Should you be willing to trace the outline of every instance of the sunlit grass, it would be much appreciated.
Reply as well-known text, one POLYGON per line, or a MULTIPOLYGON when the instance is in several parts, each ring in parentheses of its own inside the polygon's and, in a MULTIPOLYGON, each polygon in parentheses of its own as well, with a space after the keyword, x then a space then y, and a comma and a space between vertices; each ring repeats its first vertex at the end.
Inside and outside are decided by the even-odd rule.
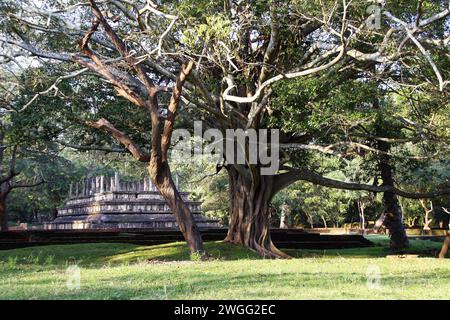
POLYGON ((290 250, 289 254, 303 258, 287 260, 275 260, 261 259, 255 254, 238 246, 217 242, 206 243, 206 247, 212 258, 208 261, 197 262, 189 261, 188 251, 184 243, 174 243, 155 246, 143 246, 127 244, 83 244, 40 247, 0 251, 0 298, 7 299, 298 299, 450 299, 450 264, 448 259, 440 260, 431 257, 432 253, 439 248, 440 243, 420 240, 413 241, 406 258, 392 255, 386 247, 387 238, 375 237, 376 246, 368 248, 337 250, 290 250), (80 290, 67 287, 67 266, 79 265, 81 274, 80 290))

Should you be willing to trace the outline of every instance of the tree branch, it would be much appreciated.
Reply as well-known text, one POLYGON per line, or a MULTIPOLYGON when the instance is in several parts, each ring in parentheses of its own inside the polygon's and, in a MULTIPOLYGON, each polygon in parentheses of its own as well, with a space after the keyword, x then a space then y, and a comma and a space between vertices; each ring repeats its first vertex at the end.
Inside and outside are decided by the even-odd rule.
POLYGON ((87 71, 89 69, 87 68, 83 68, 83 69, 75 71, 66 75, 61 76, 56 79, 56 80, 50 87, 43 91, 36 93, 23 107, 18 110, 14 109, 13 110, 17 112, 22 112, 26 110, 39 96, 45 95, 54 90, 56 95, 59 90, 57 86, 60 83, 64 80, 76 77, 81 74, 87 71))
POLYGON ((80 145, 72 144, 57 140, 56 142, 62 146, 77 150, 90 151, 101 151, 108 152, 121 153, 125 153, 129 152, 125 149, 121 148, 105 147, 105 146, 85 145, 80 145))
POLYGON ((167 156, 168 149, 170 145, 171 138, 176 116, 180 102, 183 86, 194 65, 193 61, 189 61, 187 64, 183 64, 181 68, 180 73, 172 93, 168 108, 168 113, 167 118, 164 123, 161 144, 161 149, 163 157, 167 156))
POLYGON ((47 182, 45 180, 41 178, 41 180, 37 182, 33 183, 22 183, 12 184, 10 187, 11 191, 12 189, 21 188, 29 188, 38 186, 47 182))
POLYGON ((305 70, 302 71, 283 74, 273 77, 267 80, 260 85, 253 96, 247 97, 240 97, 227 94, 235 87, 230 86, 225 90, 222 96, 224 100, 228 101, 232 101, 238 103, 251 103, 257 100, 263 92, 265 88, 270 86, 279 81, 283 79, 290 79, 313 74, 320 72, 331 67, 340 61, 343 56, 345 52, 345 45, 340 45, 333 50, 338 52, 338 55, 334 59, 327 63, 323 65, 305 70))
POLYGON ((132 67, 136 70, 138 76, 146 88, 150 92, 154 86, 152 82, 145 71, 141 63, 135 59, 132 55, 130 55, 124 42, 120 38, 114 31, 108 23, 100 10, 96 4, 94 0, 89 0, 94 15, 99 22, 103 27, 105 31, 120 54, 129 64, 132 67))
POLYGON ((270 71, 270 66, 276 57, 279 45, 279 35, 280 27, 279 23, 278 18, 275 12, 276 10, 276 3, 272 2, 270 6, 270 10, 271 30, 270 39, 264 55, 264 59, 258 82, 260 86, 266 79, 270 71))
POLYGON ((402 197, 414 199, 421 199, 434 198, 450 194, 450 189, 427 193, 413 193, 404 191, 392 186, 386 185, 379 186, 348 182, 336 180, 324 177, 312 171, 302 169, 284 168, 290 171, 276 175, 274 179, 273 194, 274 195, 281 190, 293 183, 300 180, 310 182, 314 184, 337 189, 352 190, 363 190, 377 193, 380 192, 392 192, 402 197))
POLYGON ((122 143, 127 150, 132 154, 134 158, 141 162, 150 162, 150 155, 145 153, 127 136, 121 131, 115 128, 110 122, 103 118, 95 122, 89 121, 86 124, 94 128, 101 129, 105 130, 105 131, 110 133, 115 139, 122 143))
POLYGON ((402 25, 406 31, 407 35, 414 43, 425 57, 431 66, 436 75, 437 78, 439 82, 439 90, 442 91, 444 90, 444 81, 440 72, 433 60, 430 54, 422 45, 417 39, 414 35, 414 31, 410 29, 407 23, 398 18, 394 16, 390 13, 390 12, 386 11, 384 13, 389 19, 402 25))

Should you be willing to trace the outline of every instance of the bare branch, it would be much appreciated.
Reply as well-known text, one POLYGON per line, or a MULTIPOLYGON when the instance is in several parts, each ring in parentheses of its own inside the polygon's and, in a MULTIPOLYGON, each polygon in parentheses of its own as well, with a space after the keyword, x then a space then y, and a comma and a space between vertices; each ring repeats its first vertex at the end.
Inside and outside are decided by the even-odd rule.
POLYGON ((110 122, 103 118, 95 122, 87 122, 87 125, 98 129, 102 129, 108 132, 117 140, 122 143, 127 150, 133 155, 136 160, 143 162, 148 162, 151 156, 145 153, 127 136, 121 131, 115 128, 110 122))
POLYGON ((42 178, 38 182, 30 183, 21 183, 21 182, 13 184, 10 185, 10 189, 23 188, 29 188, 38 186, 47 182, 42 178))
MULTIPOLYGON (((325 146, 323 146, 312 144, 288 143, 284 144, 280 144, 280 149, 295 150, 305 150, 318 151, 325 154, 335 155, 336 156, 341 157, 346 153, 342 153, 335 150, 336 147, 342 146, 346 146, 352 148, 365 150, 371 152, 378 154, 382 154, 387 155, 398 158, 409 159, 421 160, 428 159, 432 158, 439 154, 439 151, 429 156, 409 156, 397 155, 392 153, 368 146, 364 144, 350 141, 342 141, 336 143, 325 146)), ((406 141, 411 141, 410 139, 406 139, 406 141)))
POLYGON ((71 54, 59 53, 47 52, 40 50, 28 43, 5 38, 4 37, 0 37, 0 42, 2 42, 10 44, 18 47, 21 48, 35 56, 48 59, 63 61, 71 61, 71 54))
POLYGON ((340 61, 343 56, 345 52, 345 45, 341 45, 336 47, 338 54, 334 59, 327 63, 323 65, 317 67, 304 70, 297 72, 288 73, 279 75, 267 80, 260 85, 253 96, 247 97, 240 97, 227 94, 235 87, 232 86, 228 87, 224 92, 222 96, 224 100, 229 101, 240 103, 250 103, 256 101, 260 96, 266 88, 283 79, 290 79, 313 74, 320 72, 331 67, 340 61))
POLYGON ((154 86, 152 82, 145 71, 141 63, 135 59, 132 55, 130 55, 125 44, 114 31, 108 23, 100 10, 96 4, 94 0, 89 0, 91 7, 96 18, 103 27, 105 31, 120 54, 136 71, 138 76, 143 83, 146 88, 150 92, 154 86))
POLYGON ((194 61, 190 61, 183 65, 182 65, 178 79, 172 93, 168 108, 168 113, 166 121, 164 122, 164 126, 162 135, 161 146, 163 157, 167 156, 168 149, 170 145, 171 138, 176 116, 181 99, 181 97, 183 86, 194 65, 194 61))
POLYGON ((442 91, 444 90, 444 81, 440 72, 433 60, 430 54, 422 45, 417 39, 414 35, 414 31, 409 28, 408 24, 400 19, 397 18, 387 11, 383 13, 389 18, 395 22, 396 22, 402 25, 407 33, 407 35, 414 43, 425 57, 431 66, 436 75, 437 78, 439 82, 439 90, 442 91))
POLYGON ((57 94, 59 90, 58 85, 60 83, 64 80, 76 77, 81 74, 89 70, 87 69, 89 68, 83 68, 83 69, 75 71, 69 74, 62 76, 58 77, 56 80, 49 88, 34 95, 32 99, 28 102, 21 108, 18 110, 12 109, 17 112, 22 112, 26 110, 39 96, 45 95, 52 91, 55 91, 55 95, 57 94))
POLYGON ((392 192, 402 197, 414 199, 422 199, 435 198, 450 194, 450 189, 427 193, 414 193, 401 190, 393 186, 387 185, 378 186, 336 180, 324 177, 312 171, 302 169, 284 168, 290 171, 276 175, 275 177, 273 191, 273 195, 284 188, 299 180, 306 181, 319 185, 332 188, 348 190, 363 190, 377 193, 380 192, 392 192))
POLYGON ((279 44, 279 35, 280 27, 279 23, 278 18, 275 12, 276 10, 276 3, 272 2, 270 6, 271 31, 270 38, 268 45, 265 52, 263 64, 258 82, 260 86, 267 78, 268 74, 270 71, 270 66, 275 58, 278 50, 279 44))
POLYGON ((125 150, 127 149, 102 146, 90 145, 79 145, 68 143, 61 141, 57 140, 56 142, 62 146, 77 150, 90 151, 100 151, 118 153, 126 153, 129 151, 125 150))

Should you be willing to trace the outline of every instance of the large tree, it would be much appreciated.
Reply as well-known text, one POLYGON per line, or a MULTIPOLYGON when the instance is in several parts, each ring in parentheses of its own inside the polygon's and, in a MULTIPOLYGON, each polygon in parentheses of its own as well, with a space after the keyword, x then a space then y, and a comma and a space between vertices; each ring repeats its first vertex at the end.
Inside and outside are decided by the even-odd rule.
MULTIPOLYGON (((148 163, 148 170, 153 182, 167 202, 175 215, 180 228, 187 242, 191 252, 203 252, 203 245, 200 233, 194 222, 192 214, 187 206, 183 201, 172 179, 168 162, 168 151, 170 144, 172 131, 180 102, 183 86, 193 66, 193 61, 181 62, 178 67, 173 66, 180 71, 172 86, 161 85, 153 72, 144 64, 142 59, 134 56, 132 45, 121 37, 111 26, 110 19, 102 12, 94 1, 89 1, 88 12, 92 12, 93 22, 82 21, 82 29, 91 24, 90 29, 71 33, 77 38, 83 35, 79 42, 80 53, 53 53, 46 51, 42 51, 29 42, 28 35, 35 41, 41 41, 48 45, 56 45, 59 50, 67 49, 67 43, 62 43, 61 30, 55 33, 55 29, 44 33, 47 38, 43 40, 39 38, 39 26, 28 28, 35 23, 28 19, 30 14, 36 14, 35 9, 42 22, 47 18, 50 25, 52 21, 52 12, 35 6, 34 3, 2 3, 2 11, 9 19, 4 25, 8 33, 13 33, 21 39, 20 43, 10 38, 4 41, 16 45, 36 56, 43 58, 80 65, 82 69, 57 79, 52 88, 64 79, 72 78, 90 70, 107 81, 116 89, 118 94, 124 97, 137 106, 146 110, 150 118, 151 138, 151 154, 146 153, 129 137, 104 118, 86 123, 92 127, 104 130, 121 142, 124 146, 137 160, 148 163), (171 96, 167 104, 166 115, 161 115, 161 109, 158 103, 158 95, 165 92, 170 92, 171 96), (99 27, 103 28, 103 35, 99 37, 95 35, 99 27), (24 29, 38 31, 30 35, 24 29), (51 34, 56 34, 55 38, 51 38, 51 34), (104 46, 98 47, 101 42, 104 46), (19 25, 14 24, 19 21, 19 25)), ((66 31, 69 24, 62 15, 55 17, 54 22, 57 26, 63 24, 66 31)), ((78 15, 72 16, 72 22, 78 19, 78 15)), ((146 28, 142 25, 139 32, 144 32, 146 28)), ((30 104, 26 104, 19 111, 23 110, 30 104)), ((84 7, 75 3, 74 7, 84 7)), ((84 11, 78 14, 87 14, 85 9, 84 11)), ((63 9, 64 15, 68 12, 63 9)))
MULTIPOLYGON (((442 47, 442 30, 449 12, 448 5, 445 1, 431 3, 422 1, 391 5, 385 8, 371 7, 373 14, 368 14, 367 1, 318 2, 312 1, 287 1, 280 3, 273 1, 186 1, 168 2, 160 7, 151 1, 136 1, 114 0, 100 5, 92 0, 88 3, 48 2, 37 8, 32 2, 10 2, 2 4, 2 11, 7 17, 2 23, 4 35, 0 40, 13 48, 10 58, 29 53, 40 58, 40 63, 58 61, 82 67, 65 77, 76 77, 89 70, 105 80, 117 90, 118 94, 147 111, 151 120, 151 154, 145 153, 135 142, 105 119, 90 122, 91 126, 105 130, 121 142, 137 159, 148 163, 150 176, 171 207, 192 251, 203 251, 201 239, 191 214, 179 195, 171 178, 168 155, 172 131, 181 99, 210 127, 214 126, 224 132, 228 129, 259 129, 267 127, 267 114, 277 106, 272 104, 274 85, 280 82, 330 72, 333 76, 349 68, 361 70, 361 78, 390 77, 389 73, 374 75, 372 69, 398 70, 401 61, 410 56, 423 55, 442 92, 446 84, 430 52, 436 47, 442 47), (158 105, 157 97, 171 91, 171 99, 163 106, 158 105), (417 39, 427 35, 427 48, 417 39), (73 47, 79 40, 80 52, 73 47), (430 26, 441 25, 430 33, 430 26)), ((275 175, 261 175, 262 163, 223 163, 221 167, 227 170, 230 182, 230 220, 227 241, 245 245, 265 256, 276 257, 286 256, 272 244, 269 229, 269 201, 280 190, 299 179, 334 188, 387 192, 403 196, 428 197, 439 193, 413 194, 400 190, 386 180, 382 186, 345 182, 323 177, 309 168, 297 167, 295 162, 284 156, 281 160, 281 171, 275 175)), ((328 152, 333 148, 323 148, 291 133, 283 141, 299 148, 328 152)), ((247 146, 246 158, 250 157, 247 146)))
MULTIPOLYGON (((213 101, 215 92, 219 93, 219 102, 224 114, 214 120, 222 122, 225 129, 230 126, 245 129, 251 128, 260 129, 266 126, 267 111, 272 112, 281 107, 271 102, 277 82, 291 82, 296 78, 324 73, 326 77, 339 77, 339 73, 345 74, 345 70, 351 68, 359 71, 356 75, 360 82, 365 79, 390 78, 395 73, 399 60, 419 52, 429 59, 431 54, 417 42, 416 36, 433 22, 448 15, 448 8, 436 6, 433 13, 428 13, 427 19, 423 19, 423 9, 421 1, 413 8, 408 6, 385 8, 394 10, 404 19, 413 20, 416 27, 412 32, 409 25, 385 10, 382 28, 376 31, 366 29, 361 15, 362 3, 322 5, 303 2, 283 5, 272 3, 265 5, 258 3, 254 6, 234 5, 213 21, 206 19, 206 27, 199 26, 198 36, 200 49, 207 53, 204 72, 200 75, 210 96, 205 94, 204 101, 213 101), (222 81, 216 88, 212 87, 210 79, 220 73, 222 81), (239 41, 230 41, 223 31, 227 26, 239 41), (410 51, 392 50, 387 44, 401 48, 407 46, 410 51), (372 72, 373 68, 388 70, 380 75, 372 72)), ((274 194, 296 180, 303 180, 334 188, 384 192, 387 209, 390 213, 387 220, 392 236, 392 247, 403 248, 407 243, 401 217, 395 198, 396 193, 408 197, 419 197, 419 195, 400 191, 394 185, 388 157, 390 151, 375 145, 380 156, 380 169, 383 180, 383 186, 350 183, 324 178, 290 157, 280 159, 285 171, 273 176, 261 176, 260 171, 262 164, 225 165, 230 177, 231 197, 230 225, 227 240, 245 245, 267 256, 278 256, 283 255, 273 247, 268 231, 269 203, 274 194)), ((333 145, 325 147, 312 143, 317 136, 312 132, 301 135, 297 132, 290 132, 284 141, 289 147, 333 153, 333 145)), ((444 84, 438 68, 431 58, 428 62, 436 74, 438 87, 442 91, 444 84)), ((341 141, 334 141, 335 145, 347 145, 375 150, 373 148, 346 140, 341 137, 341 141)), ((368 104, 376 108, 378 94, 368 104)), ((356 91, 348 86, 349 95, 356 91)), ((308 89, 297 87, 299 91, 308 89)), ((322 125, 323 130, 330 126, 322 125)), ((347 127, 356 125, 351 122, 347 127)), ((438 32, 437 38, 443 34, 438 32)))

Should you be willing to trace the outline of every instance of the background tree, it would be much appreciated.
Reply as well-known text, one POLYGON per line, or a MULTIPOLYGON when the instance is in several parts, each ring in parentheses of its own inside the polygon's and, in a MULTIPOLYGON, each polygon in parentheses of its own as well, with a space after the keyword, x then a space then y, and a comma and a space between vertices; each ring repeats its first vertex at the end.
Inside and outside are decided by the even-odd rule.
POLYGON ((22 188, 29 188, 37 186, 45 182, 40 173, 35 171, 31 178, 21 175, 17 165, 18 159, 22 160, 30 153, 27 149, 30 145, 22 144, 17 144, 17 142, 11 140, 11 127, 15 125, 9 121, 3 114, 0 120, 0 231, 8 231, 8 223, 7 198, 12 190, 22 188))

